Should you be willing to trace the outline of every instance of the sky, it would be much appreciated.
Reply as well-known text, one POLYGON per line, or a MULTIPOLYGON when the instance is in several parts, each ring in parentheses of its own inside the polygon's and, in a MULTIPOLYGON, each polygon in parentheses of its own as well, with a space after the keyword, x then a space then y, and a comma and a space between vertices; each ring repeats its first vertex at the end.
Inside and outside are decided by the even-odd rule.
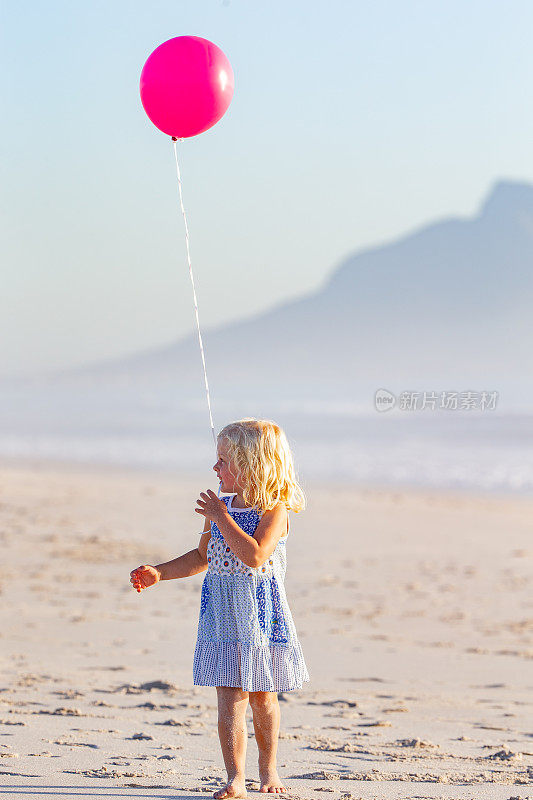
POLYGON ((527 0, 441 0, 292 2, 237 0, 111 0, 2 1, 0 15, 0 46, 2 63, 1 204, 0 376, 18 375, 94 363, 167 345, 194 330, 195 318, 172 144, 148 119, 139 100, 139 76, 145 61, 157 46, 173 36, 194 35, 213 40, 229 57, 235 76, 235 94, 226 115, 210 130, 179 143, 178 150, 201 325, 203 329, 252 316, 275 305, 318 290, 349 254, 393 240, 432 221, 451 216, 473 216, 498 179, 533 181, 533 106, 531 102, 533 5, 527 0))

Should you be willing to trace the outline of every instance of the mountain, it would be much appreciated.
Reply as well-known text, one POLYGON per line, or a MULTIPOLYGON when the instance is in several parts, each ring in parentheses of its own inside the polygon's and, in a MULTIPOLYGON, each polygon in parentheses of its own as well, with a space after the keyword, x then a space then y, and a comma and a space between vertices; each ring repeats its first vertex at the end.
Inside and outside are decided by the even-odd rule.
MULTIPOLYGON (((507 397, 523 395, 532 382, 525 368, 533 327, 530 310, 533 297, 533 185, 503 180, 496 184, 474 218, 449 218, 424 226, 388 244, 365 249, 345 259, 317 291, 282 304, 252 318, 205 330, 203 338, 212 397, 270 402, 277 399, 370 402, 375 390, 382 387, 397 393, 402 390, 496 390, 507 397)), ((57 386, 97 386, 105 394, 105 386, 133 394, 170 395, 175 399, 205 401, 203 375, 196 331, 174 345, 81 369, 66 371, 49 379, 57 386)))

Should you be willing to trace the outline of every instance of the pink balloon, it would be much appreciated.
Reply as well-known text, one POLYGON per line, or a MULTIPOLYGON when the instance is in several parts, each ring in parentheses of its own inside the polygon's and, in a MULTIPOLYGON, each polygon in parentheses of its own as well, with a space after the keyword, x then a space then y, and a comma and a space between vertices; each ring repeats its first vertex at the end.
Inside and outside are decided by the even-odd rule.
POLYGON ((155 49, 144 64, 140 79, 140 92, 142 105, 151 121, 164 133, 177 138, 186 138, 202 133, 214 125, 224 115, 233 97, 234 79, 232 67, 222 50, 209 40, 194 36, 180 36, 168 40, 155 49))

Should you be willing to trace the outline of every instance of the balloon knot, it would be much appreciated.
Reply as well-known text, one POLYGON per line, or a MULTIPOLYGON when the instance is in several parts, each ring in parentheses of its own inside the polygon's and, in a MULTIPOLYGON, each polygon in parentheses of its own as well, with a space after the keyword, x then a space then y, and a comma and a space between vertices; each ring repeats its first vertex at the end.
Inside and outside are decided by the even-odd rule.
POLYGON ((177 141, 177 137, 173 136, 171 138, 173 142, 176 142, 177 141))

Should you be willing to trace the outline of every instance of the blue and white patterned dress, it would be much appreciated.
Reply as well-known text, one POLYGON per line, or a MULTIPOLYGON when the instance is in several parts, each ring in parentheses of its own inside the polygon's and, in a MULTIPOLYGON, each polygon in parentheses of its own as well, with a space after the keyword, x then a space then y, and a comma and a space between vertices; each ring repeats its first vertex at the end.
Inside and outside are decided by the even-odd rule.
MULTIPOLYGON (((246 691, 289 691, 301 688, 304 681, 310 680, 285 592, 284 583, 286 568, 286 541, 288 532, 280 538, 274 552, 264 564, 256 568, 249 567, 236 556, 227 544, 216 524, 211 522, 211 535, 207 550, 208 568, 202 586, 198 632, 193 664, 193 684, 199 686, 220 686, 239 687, 246 691)), ((228 513, 246 533, 253 537, 261 516, 255 508, 242 509, 232 508, 232 495, 219 498, 227 505, 228 513)))

